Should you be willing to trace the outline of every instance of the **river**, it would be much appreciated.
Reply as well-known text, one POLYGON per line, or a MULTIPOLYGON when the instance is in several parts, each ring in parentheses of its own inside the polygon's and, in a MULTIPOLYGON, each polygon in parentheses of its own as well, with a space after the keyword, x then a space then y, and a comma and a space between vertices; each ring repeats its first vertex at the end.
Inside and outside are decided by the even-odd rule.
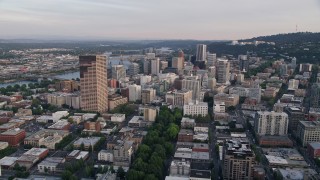
MULTIPOLYGON (((75 72, 69 72, 64 74, 60 74, 53 77, 56 77, 60 79, 67 79, 65 80, 71 79, 75 79, 80 77, 80 75, 79 71, 75 72)), ((25 80, 21 81, 6 83, 0 83, 0 88, 10 86, 8 85, 14 86, 16 84, 22 85, 24 84, 28 85, 30 83, 35 83, 32 81, 24 81, 25 80)), ((120 64, 120 60, 119 57, 111 57, 113 58, 108 58, 110 59, 108 63, 112 65, 115 65, 120 64)), ((123 60, 122 62, 127 70, 131 62, 127 60, 123 60)))

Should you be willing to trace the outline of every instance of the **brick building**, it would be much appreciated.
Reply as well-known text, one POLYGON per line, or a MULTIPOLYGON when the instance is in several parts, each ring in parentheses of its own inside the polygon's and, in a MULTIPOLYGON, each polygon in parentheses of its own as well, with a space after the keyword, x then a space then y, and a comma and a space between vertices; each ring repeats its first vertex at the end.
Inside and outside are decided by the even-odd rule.
POLYGON ((25 130, 19 129, 12 129, 8 130, 0 134, 0 141, 8 142, 10 146, 18 146, 20 142, 21 142, 25 139, 26 135, 26 134, 25 130))

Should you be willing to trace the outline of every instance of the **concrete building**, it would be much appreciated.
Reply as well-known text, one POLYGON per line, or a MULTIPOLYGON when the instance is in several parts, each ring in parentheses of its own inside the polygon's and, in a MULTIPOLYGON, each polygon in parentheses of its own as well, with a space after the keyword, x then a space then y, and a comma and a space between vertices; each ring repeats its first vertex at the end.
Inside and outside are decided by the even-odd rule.
POLYGON ((299 70, 300 74, 302 71, 302 73, 307 72, 311 72, 312 71, 312 67, 313 65, 309 63, 304 63, 300 64, 299 70))
POLYGON ((126 77, 126 70, 124 66, 125 65, 112 65, 111 72, 112 70, 112 77, 110 78, 118 80, 125 79, 126 77))
POLYGON ((101 161, 113 162, 113 151, 111 150, 101 150, 100 152, 99 150, 98 156, 98 160, 101 161))
POLYGON ((192 92, 192 99, 195 100, 199 100, 200 96, 199 97, 200 93, 200 81, 196 79, 184 79, 180 82, 182 82, 182 88, 180 89, 185 90, 191 90, 192 92))
POLYGON ((172 60, 172 67, 177 69, 178 71, 183 69, 184 67, 184 58, 180 57, 173 57, 172 60))
POLYGON ((230 79, 230 62, 229 64, 228 60, 222 59, 218 59, 217 62, 216 71, 216 75, 217 83, 228 84, 230 79))
MULTIPOLYGON (((193 130, 185 129, 180 129, 178 136, 178 142, 193 142, 193 137, 194 133, 193 130)), ((191 159, 191 156, 190 157, 191 159)))
POLYGON ((215 66, 216 64, 217 59, 217 55, 215 53, 211 53, 207 52, 207 66, 215 66))
POLYGON ((68 93, 72 92, 77 91, 79 90, 79 86, 78 82, 77 82, 73 80, 61 80, 63 81, 59 81, 55 83, 55 88, 57 91, 70 92, 68 93))
POLYGON ((151 74, 156 75, 158 75, 160 71, 160 59, 158 58, 154 58, 156 59, 152 59, 151 62, 151 74))
POLYGON ((288 129, 290 133, 291 132, 292 136, 293 134, 294 136, 297 129, 299 122, 305 120, 305 114, 304 114, 302 109, 301 108, 293 107, 287 107, 283 109, 286 114, 288 114, 289 121, 289 125, 288 129))
POLYGON ((185 128, 189 129, 194 127, 195 125, 195 119, 191 119, 186 117, 183 117, 181 121, 181 128, 185 128))
POLYGON ((160 70, 162 70, 162 71, 166 69, 167 67, 168 69, 168 61, 160 61, 160 70))
POLYGON ((144 116, 144 120, 146 121, 150 121, 154 122, 156 119, 157 113, 157 109, 153 107, 148 107, 144 108, 143 112, 144 116))
POLYGON ((166 93, 166 103, 168 103, 174 106, 175 107, 183 108, 183 106, 188 104, 192 102, 192 91, 188 90, 179 90, 177 91, 170 91, 166 93))
POLYGON ((288 89, 295 89, 293 90, 298 89, 299 85, 299 80, 294 79, 290 79, 288 85, 288 89))
POLYGON ((67 136, 70 133, 67 131, 61 130, 43 129, 31 135, 24 139, 24 144, 29 144, 33 146, 34 147, 39 147, 42 145, 43 145, 50 149, 55 149, 55 144, 60 142, 63 138, 67 136))
POLYGON ((49 172, 52 173, 61 172, 65 169, 63 168, 59 168, 59 164, 63 164, 65 161, 65 159, 60 157, 48 157, 42 161, 38 164, 38 171, 41 173, 45 173, 49 172))
POLYGON ((130 102, 134 102, 138 100, 141 100, 141 87, 140 85, 132 84, 134 85, 129 85, 129 100, 130 102))
POLYGON ((143 89, 141 92, 141 96, 142 104, 149 104, 155 99, 156 95, 156 90, 151 88, 147 89, 143 89))
POLYGON ((180 160, 174 160, 171 162, 170 169, 170 176, 189 176, 190 172, 190 161, 180 160))
POLYGON ((120 105, 125 104, 128 102, 128 98, 127 97, 119 96, 121 95, 117 95, 113 94, 115 95, 109 95, 108 100, 108 109, 111 110, 112 110, 120 105))
POLYGON ((280 113, 272 111, 273 112, 265 111, 260 111, 256 113, 256 116, 254 126, 255 132, 259 135, 286 135, 288 131, 288 125, 289 123, 288 116, 286 113, 282 112, 280 113))
POLYGON ((121 142, 114 147, 113 150, 114 165, 119 166, 125 167, 129 167, 131 164, 132 156, 134 152, 133 145, 133 141, 123 141, 125 142, 121 142))
POLYGON ((299 123, 297 129, 297 137, 301 142, 303 146, 307 146, 308 143, 319 142, 320 140, 320 122, 316 121, 299 121, 299 123))
POLYGON ((125 121, 125 114, 112 114, 111 117, 111 122, 120 123, 125 121))
POLYGON ((245 72, 249 70, 249 61, 247 55, 240 55, 238 56, 239 64, 239 70, 245 72))
POLYGON ((217 93, 219 94, 214 95, 214 102, 218 101, 220 102, 224 102, 226 107, 235 106, 239 104, 239 95, 233 94, 217 93))
POLYGON ((213 113, 225 113, 226 107, 225 106, 225 102, 215 101, 214 104, 213 109, 213 113))
POLYGON ((148 83, 152 81, 152 76, 148 75, 141 75, 140 78, 140 84, 142 87, 146 85, 148 83))
POLYGON ((128 70, 128 74, 129 76, 133 76, 139 74, 140 70, 140 67, 138 63, 131 63, 129 66, 128 70))
POLYGON ((92 122, 90 121, 86 121, 84 124, 84 131, 87 132, 100 132, 101 130, 101 125, 99 121, 92 122))
POLYGON ((196 59, 196 61, 206 61, 207 45, 203 44, 197 44, 196 59))
POLYGON ((60 120, 58 121, 52 125, 47 128, 49 129, 63 130, 68 131, 70 128, 70 123, 66 120, 60 120))
POLYGON ((80 68, 80 74, 81 96, 81 108, 86 111, 94 111, 102 113, 108 111, 108 100, 107 77, 107 62, 106 56, 79 56, 80 68))
POLYGON ((188 115, 195 116, 200 115, 204 117, 204 116, 208 115, 208 103, 206 102, 200 102, 195 104, 191 103, 187 104, 189 105, 184 105, 183 109, 183 113, 184 115, 188 115))
POLYGON ((225 145, 223 159, 223 166, 222 170, 223 174, 223 178, 224 180, 235 179, 240 180, 249 179, 253 179, 253 166, 255 163, 255 155, 253 151, 251 150, 250 145, 248 139, 242 138, 232 138, 234 139, 230 139, 226 140, 225 145))
POLYGON ((89 150, 89 148, 90 148, 94 149, 93 148, 98 142, 101 138, 102 137, 88 137, 84 138, 80 138, 76 140, 73 144, 74 147, 78 149, 82 146, 82 143, 85 150, 89 150))
POLYGON ((261 99, 261 89, 260 87, 256 88, 251 88, 237 87, 233 87, 229 89, 229 94, 235 94, 240 96, 238 97, 250 97, 248 98, 257 100, 258 103, 260 103, 261 99))
POLYGON ((1 133, 0 136, 0 141, 5 142, 6 142, 11 146, 19 146, 20 143, 25 139, 26 135, 26 134, 25 130, 17 128, 15 129, 11 129, 1 133))

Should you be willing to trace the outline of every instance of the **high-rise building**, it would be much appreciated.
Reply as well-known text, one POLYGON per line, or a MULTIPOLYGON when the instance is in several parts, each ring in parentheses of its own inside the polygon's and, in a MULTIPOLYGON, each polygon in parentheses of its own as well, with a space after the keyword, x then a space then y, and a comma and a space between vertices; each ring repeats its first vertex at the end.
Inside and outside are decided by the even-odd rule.
POLYGON ((146 85, 148 83, 152 81, 152 77, 149 75, 143 75, 141 76, 140 77, 140 84, 142 87, 146 85))
POLYGON ((287 134, 288 130, 288 122, 289 124, 288 116, 286 113, 282 112, 281 113, 272 111, 273 112, 264 111, 260 111, 258 112, 257 112, 254 125, 255 132, 259 135, 283 135, 287 134))
POLYGON ((141 86, 134 84, 132 85, 130 85, 128 86, 129 90, 129 101, 134 102, 138 100, 141 100, 141 86))
POLYGON ((238 56, 239 64, 239 70, 242 71, 248 71, 249 69, 249 61, 247 57, 247 55, 240 55, 238 56))
POLYGON ((124 79, 126 76, 126 70, 124 66, 125 65, 112 65, 112 79, 121 80, 119 79, 124 79))
POLYGON ((175 107, 183 108, 183 106, 192 102, 192 91, 188 90, 180 90, 178 91, 171 91, 166 93, 166 103, 168 103, 175 107))
POLYGON ((196 59, 196 61, 206 61, 206 55, 207 49, 207 45, 203 44, 197 44, 196 59))
POLYGON ((255 155, 253 151, 252 151, 250 147, 249 140, 245 138, 234 138, 232 139, 227 139, 225 143, 224 153, 223 160, 223 179, 226 180, 244 180, 253 179, 253 172, 255 161, 255 155))
POLYGON ((303 121, 305 119, 305 115, 302 109, 301 108, 293 107, 288 107, 284 109, 284 112, 288 114, 289 121, 289 125, 288 130, 292 133, 290 134, 295 135, 299 121, 303 121))
POLYGON ((182 82, 182 89, 191 90, 192 92, 192 96, 193 100, 199 100, 200 90, 200 81, 196 79, 184 79, 180 82, 182 82))
POLYGON ((295 57, 291 59, 291 68, 294 69, 296 68, 297 62, 296 64, 297 60, 295 57))
POLYGON ((143 62, 143 73, 146 74, 150 74, 151 72, 151 60, 147 59, 144 59, 143 62))
POLYGON ((320 140, 320 122, 316 121, 299 121, 299 123, 297 129, 297 137, 301 142, 303 146, 305 146, 309 143, 315 142, 319 142, 320 140))
POLYGON ((299 71, 300 72, 302 73, 307 72, 311 72, 312 70, 312 68, 313 64, 307 63, 302 63, 304 64, 300 64, 299 71))
POLYGON ((217 81, 218 83, 222 83, 225 84, 229 82, 230 76, 229 72, 230 70, 230 63, 227 61, 229 60, 219 59, 218 58, 216 70, 216 75, 217 81))
POLYGON ((155 59, 155 55, 157 54, 153 53, 146 53, 146 59, 155 59))
POLYGON ((211 53, 207 52, 207 66, 215 66, 216 64, 216 62, 217 58, 215 53, 211 53))
POLYGON ((132 63, 129 65, 128 74, 129 76, 133 76, 139 74, 140 70, 140 67, 138 63, 132 63))
POLYGON ((215 78, 216 76, 216 67, 215 66, 212 66, 208 67, 208 77, 211 78, 215 78))
POLYGON ((310 106, 314 108, 319 108, 320 106, 320 83, 314 83, 311 87, 311 93, 310 106))
POLYGON ((107 77, 107 73, 106 60, 107 62, 106 56, 79 56, 80 69, 81 101, 81 106, 82 110, 89 111, 104 112, 108 111, 108 100, 107 77))
POLYGON ((158 75, 160 71, 160 59, 158 58, 154 59, 152 59, 151 62, 151 74, 156 75, 158 75))
POLYGON ((178 70, 182 70, 184 67, 184 61, 182 57, 173 57, 172 60, 172 67, 178 69, 178 70))
POLYGON ((151 89, 151 88, 149 89, 143 89, 141 92, 142 105, 143 104, 149 104, 154 100, 156 96, 156 92, 155 89, 151 89))

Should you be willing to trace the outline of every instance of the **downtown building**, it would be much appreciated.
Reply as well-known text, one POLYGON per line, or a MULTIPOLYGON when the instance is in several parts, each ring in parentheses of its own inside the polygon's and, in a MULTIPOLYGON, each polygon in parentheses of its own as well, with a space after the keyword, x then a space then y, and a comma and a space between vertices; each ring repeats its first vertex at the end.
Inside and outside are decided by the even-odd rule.
POLYGON ((107 62, 106 56, 79 56, 80 70, 80 74, 81 96, 81 106, 82 110, 87 111, 105 112, 108 111, 108 100, 107 77, 107 65, 106 60, 107 62))
POLYGON ((184 79, 181 81, 182 87, 181 89, 184 90, 184 89, 187 90, 191 90, 192 92, 192 99, 195 100, 199 100, 200 96, 200 82, 201 84, 200 80, 196 79, 197 78, 189 77, 191 78, 184 79))
POLYGON ((203 117, 207 115, 208 115, 208 103, 206 102, 199 102, 195 104, 191 103, 188 104, 183 106, 183 115, 187 115, 196 116, 201 115, 203 117))
POLYGON ((220 59, 218 59, 216 67, 216 75, 217 83, 228 84, 230 79, 230 62, 229 64, 228 60, 220 59))
POLYGON ((254 128, 256 133, 261 136, 262 135, 286 135, 288 132, 288 125, 289 123, 288 116, 286 113, 282 112, 281 113, 272 111, 273 112, 265 111, 260 111, 256 113, 256 116, 254 124, 254 128))
POLYGON ((226 140, 225 145, 223 157, 223 179, 226 180, 244 180, 253 179, 253 175, 255 162, 255 155, 253 151, 251 149, 249 142, 249 140, 245 138, 234 138, 226 140))
POLYGON ((119 80, 127 78, 126 77, 126 70, 124 66, 125 65, 112 65, 111 72, 112 70, 112 79, 115 79, 119 81, 119 80))
POLYGON ((167 103, 173 106, 173 107, 177 107, 182 109, 184 105, 186 105, 192 102, 192 91, 188 90, 179 90, 177 91, 171 91, 167 92, 165 97, 166 103, 167 103))
POLYGON ((196 59, 196 61, 206 61, 207 45, 203 44, 197 44, 196 59))
POLYGON ((308 143, 319 142, 320 142, 320 122, 316 121, 299 121, 299 123, 297 129, 297 137, 300 141, 303 146, 307 146, 308 143))

